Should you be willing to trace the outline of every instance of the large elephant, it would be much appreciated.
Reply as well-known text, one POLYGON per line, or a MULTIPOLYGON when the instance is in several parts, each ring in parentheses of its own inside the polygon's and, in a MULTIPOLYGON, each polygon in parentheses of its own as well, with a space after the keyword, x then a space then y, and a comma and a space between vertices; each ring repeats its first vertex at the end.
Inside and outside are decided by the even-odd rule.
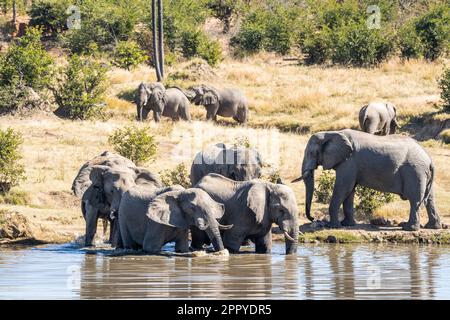
POLYGON ((189 89, 187 94, 191 101, 198 105, 203 105, 207 111, 206 119, 217 121, 217 116, 227 117, 231 117, 236 121, 243 124, 247 122, 249 118, 249 111, 247 98, 241 90, 233 88, 217 89, 211 86, 204 85, 196 86, 189 89))
POLYGON ((91 246, 96 232, 98 219, 111 222, 109 242, 113 241, 115 231, 114 222, 115 211, 121 199, 122 194, 132 186, 139 184, 145 184, 156 189, 163 186, 158 177, 145 169, 136 167, 132 161, 113 153, 106 152, 101 155, 89 161, 83 165, 73 183, 72 189, 77 196, 81 198, 81 209, 86 222, 86 227, 85 246, 91 246))
POLYGON ((195 226, 201 230, 205 231, 217 251, 224 250, 219 228, 228 228, 232 226, 222 226, 216 221, 224 215, 224 206, 212 200, 210 196, 202 190, 194 188, 188 189, 175 189, 171 191, 164 189, 154 192, 145 188, 132 188, 125 193, 121 202, 119 212, 119 223, 123 247, 127 249, 137 249, 141 248, 148 253, 158 253, 167 242, 175 242, 175 252, 189 252, 188 236, 190 227, 195 226))
POLYGON ((429 220, 424 228, 441 229, 440 218, 435 205, 433 187, 435 169, 431 158, 426 152, 414 139, 400 135, 376 136, 364 132, 347 129, 340 131, 320 132, 311 136, 305 150, 302 167, 302 176, 292 182, 304 181, 306 189, 306 215, 312 222, 311 211, 311 206, 314 189, 314 172, 320 164, 326 171, 332 169, 336 171, 336 180, 329 209, 331 227, 350 226, 355 225, 353 204, 356 184, 381 191, 400 195, 403 200, 410 200, 410 216, 408 222, 402 224, 403 230, 419 230, 420 226, 419 217, 419 208, 424 203, 428 213, 429 220), (345 218, 341 223, 338 217, 339 209, 342 204, 345 218))
MULTIPOLYGON (((256 180, 241 182, 232 180, 217 174, 209 174, 199 181, 196 187, 204 190, 216 201, 225 205, 225 213, 220 222, 226 225, 233 225, 232 229, 223 231, 223 240, 225 248, 234 253, 239 252, 242 243, 247 239, 251 239, 255 244, 256 253, 270 253, 272 245, 272 235, 271 231, 273 223, 277 224, 284 233, 286 241, 286 254, 295 254, 297 250, 299 229, 297 203, 293 190, 287 186, 256 180)), ((207 242, 203 233, 193 227, 192 232, 192 248, 199 249, 207 242)))
POLYGON ((399 126, 397 119, 397 112, 395 106, 391 103, 371 103, 365 106, 360 110, 359 117, 360 126, 363 131, 372 134, 387 135, 391 134, 395 134, 396 130, 399 126))
POLYGON ((136 100, 138 120, 143 121, 147 119, 150 111, 152 111, 155 122, 159 122, 162 116, 168 117, 175 121, 182 119, 182 120, 189 121, 191 120, 190 109, 190 103, 183 90, 176 88, 170 88, 166 89, 161 83, 157 83, 149 84, 141 83, 138 89, 136 100))
POLYGON ((262 162, 260 154, 254 149, 242 147, 227 148, 225 144, 219 144, 209 147, 196 155, 192 164, 190 174, 191 183, 194 185, 202 178, 209 173, 216 173, 231 179, 238 181, 243 181, 260 178, 262 171, 262 162))

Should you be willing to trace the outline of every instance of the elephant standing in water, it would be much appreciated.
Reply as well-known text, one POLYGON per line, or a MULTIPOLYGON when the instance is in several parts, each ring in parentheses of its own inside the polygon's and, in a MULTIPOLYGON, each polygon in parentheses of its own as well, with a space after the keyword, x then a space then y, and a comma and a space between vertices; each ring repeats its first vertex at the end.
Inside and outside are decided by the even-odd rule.
POLYGON ((410 214, 409 221, 402 224, 403 229, 410 231, 420 230, 419 209, 423 203, 426 207, 429 220, 424 228, 437 229, 441 228, 440 218, 436 208, 433 188, 435 169, 431 158, 426 152, 414 139, 400 135, 382 136, 377 136, 354 130, 347 129, 340 131, 320 132, 311 136, 305 150, 302 167, 302 176, 292 182, 304 180, 306 191, 306 215, 312 222, 311 211, 311 206, 314 189, 314 172, 320 164, 325 170, 335 169, 336 173, 336 180, 329 209, 331 227, 350 226, 355 225, 353 204, 356 184, 383 192, 397 193, 404 200, 410 200, 410 214), (342 204, 345 218, 341 223, 338 217, 339 209, 342 204))
POLYGON ((363 131, 372 134, 387 135, 391 134, 395 134, 396 130, 399 126, 397 119, 397 113, 396 109, 394 105, 390 103, 372 103, 365 106, 360 110, 359 117, 360 126, 363 131))
POLYGON ((236 181, 245 181, 260 178, 262 171, 262 162, 260 154, 254 149, 247 148, 243 147, 227 148, 225 144, 218 144, 209 147, 195 156, 192 166, 191 165, 190 177, 192 185, 195 185, 203 177, 210 173, 216 173, 236 181))
POLYGON ((73 182, 72 189, 75 195, 81 198, 81 207, 83 216, 86 222, 86 227, 85 246, 91 246, 97 229, 97 222, 99 218, 106 222, 111 222, 109 242, 113 241, 115 230, 114 216, 120 203, 122 194, 132 186, 139 184, 143 184, 156 189, 162 187, 162 184, 157 176, 145 169, 136 167, 133 162, 119 155, 110 152, 106 152, 83 165, 73 182))
MULTIPOLYGON (((220 222, 227 225, 233 225, 232 229, 223 231, 223 240, 225 248, 234 253, 239 252, 242 243, 247 239, 252 240, 255 244, 256 253, 266 254, 271 252, 272 242, 272 223, 277 224, 284 233, 286 242, 286 254, 295 254, 297 250, 299 229, 297 204, 294 192, 288 186, 256 180, 242 182, 234 181, 217 174, 208 174, 195 187, 204 190, 216 201, 225 205, 225 213, 220 222)), ((200 250, 207 241, 203 233, 193 227, 192 232, 192 247, 200 250)))
POLYGON ((139 87, 136 99, 137 111, 137 117, 139 121, 143 121, 147 119, 150 111, 152 111, 155 122, 159 122, 162 116, 168 117, 175 121, 182 119, 182 120, 189 121, 191 120, 190 109, 190 103, 183 90, 176 88, 171 88, 167 89, 160 83, 149 84, 141 83, 139 87))
POLYGON ((123 247, 129 249, 137 249, 141 248, 148 253, 158 253, 167 242, 175 242, 175 251, 184 253, 189 251, 188 235, 190 226, 194 226, 207 234, 216 251, 222 251, 224 248, 219 229, 224 228, 231 228, 231 226, 221 226, 217 221, 224 215, 224 206, 212 200, 210 196, 202 190, 194 188, 185 190, 181 188, 165 189, 153 193, 141 188, 132 188, 124 194, 119 211, 119 224, 123 247))
POLYGON ((210 86, 204 85, 193 87, 186 92, 192 102, 193 101, 196 105, 203 105, 207 111, 206 119, 209 120, 217 121, 217 116, 227 117, 231 117, 236 121, 244 125, 249 120, 249 111, 247 99, 243 92, 238 89, 233 89, 229 88, 220 90, 210 86))

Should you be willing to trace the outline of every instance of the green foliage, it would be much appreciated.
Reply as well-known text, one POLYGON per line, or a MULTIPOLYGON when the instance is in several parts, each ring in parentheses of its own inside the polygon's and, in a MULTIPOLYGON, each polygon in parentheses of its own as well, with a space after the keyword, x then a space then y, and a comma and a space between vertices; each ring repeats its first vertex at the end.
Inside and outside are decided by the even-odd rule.
POLYGON ((30 21, 30 26, 37 26, 41 27, 44 33, 54 37, 58 35, 57 34, 67 30, 67 16, 66 11, 68 7, 67 1, 63 0, 40 0, 36 1, 33 1, 31 8, 29 11, 30 21))
POLYGON ((104 106, 104 94, 106 90, 106 77, 107 67, 99 61, 83 57, 74 54, 70 59, 68 65, 60 67, 55 73, 55 80, 50 88, 59 107, 57 113, 64 117, 83 120, 102 117, 104 106))
POLYGON ((398 36, 398 44, 400 51, 401 57, 407 59, 420 58, 423 54, 424 50, 421 38, 417 35, 414 24, 409 23, 400 29, 398 36))
POLYGON ((25 171, 24 166, 20 163, 22 156, 19 149, 23 141, 22 134, 10 128, 4 130, 0 130, 0 194, 5 194, 9 192, 12 187, 16 186, 25 179, 25 171))
POLYGON ((442 77, 439 81, 439 86, 441 90, 441 97, 444 102, 444 106, 443 106, 445 111, 450 112, 450 68, 445 70, 442 77))
POLYGON ((420 37, 424 47, 424 55, 427 60, 435 60, 449 51, 450 45, 450 11, 448 5, 443 5, 434 7, 416 20, 415 27, 417 34, 420 37))
POLYGON ((180 163, 172 170, 165 170, 161 172, 160 173, 161 180, 164 185, 167 186, 180 185, 184 187, 185 188, 190 188, 191 184, 189 176, 189 172, 185 164, 184 163, 180 163))
MULTIPOLYGON (((380 192, 375 190, 364 187, 358 185, 355 190, 355 199, 356 204, 355 208, 357 212, 364 214, 371 214, 378 208, 387 203, 394 201, 394 195, 389 193, 380 192)), ((318 180, 317 186, 314 192, 316 198, 319 203, 327 204, 330 202, 335 182, 335 174, 331 171, 323 171, 318 180)))
POLYGON ((40 40, 42 33, 38 28, 28 28, 25 36, 21 38, 9 48, 7 52, 0 57, 0 86, 11 86, 17 84, 30 87, 38 90, 42 89, 48 85, 50 81, 51 70, 54 62, 50 55, 45 50, 40 40))
POLYGON ((117 44, 113 57, 113 63, 117 66, 128 70, 132 69, 136 67, 143 62, 147 61, 148 57, 146 55, 145 51, 141 50, 139 46, 136 42, 132 41, 122 41, 117 44))
POLYGON ((150 132, 149 128, 145 127, 141 128, 134 126, 127 126, 115 130, 109 137, 108 141, 117 153, 133 161, 138 165, 144 164, 155 157, 157 150, 157 144, 154 136, 150 132))
POLYGON ((213 16, 219 19, 223 22, 224 26, 223 32, 225 33, 229 31, 231 22, 233 15, 235 15, 239 9, 241 5, 241 0, 208 0, 206 5, 212 12, 213 16))
POLYGON ((207 61, 210 66, 216 66, 222 59, 222 52, 220 44, 216 41, 211 40, 201 31, 185 31, 182 35, 182 50, 183 56, 188 58, 199 57, 207 61))

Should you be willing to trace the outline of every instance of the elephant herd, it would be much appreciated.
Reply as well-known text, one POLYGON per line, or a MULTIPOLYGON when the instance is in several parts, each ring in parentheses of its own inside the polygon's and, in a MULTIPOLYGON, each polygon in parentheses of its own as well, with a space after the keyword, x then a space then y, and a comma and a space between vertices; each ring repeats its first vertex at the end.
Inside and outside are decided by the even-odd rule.
MULTIPOLYGON (((263 162, 258 151, 250 148, 236 146, 231 148, 221 143, 206 148, 194 157, 190 171, 191 188, 186 189, 178 185, 164 186, 157 175, 144 168, 137 167, 132 161, 114 153, 105 152, 82 166, 72 185, 72 190, 81 200, 81 209, 86 222, 85 246, 91 246, 96 232, 98 219, 111 223, 109 240, 113 247, 127 249, 141 249, 148 253, 158 253, 166 243, 175 242, 175 251, 203 250, 211 244, 216 252, 226 249, 232 253, 238 253, 242 244, 250 240, 254 243, 256 253, 270 253, 272 244, 272 225, 277 224, 285 237, 286 254, 293 254, 297 251, 299 227, 299 217, 296 198, 292 189, 281 182, 273 183, 261 180, 263 162)), ((420 230, 419 209, 424 204, 429 217, 425 228, 438 229, 442 227, 435 203, 434 187, 435 169, 431 158, 413 138, 393 134, 398 126, 395 107, 391 104, 372 103, 362 108, 360 113, 361 131, 349 129, 316 133, 311 136, 304 151, 301 176, 291 183, 303 181, 305 185, 305 211, 307 218, 313 221, 311 210, 314 187, 314 172, 320 165, 326 170, 336 170, 336 180, 329 207, 330 220, 328 225, 333 228, 355 225, 353 202, 357 185, 396 194, 410 203, 409 220, 400 225, 406 231, 420 230), (343 205, 344 219, 339 221, 339 210, 343 205)), ((166 103, 173 102, 171 111, 188 116, 188 105, 180 88, 171 98, 167 96, 171 89, 166 90, 160 85, 151 87, 141 84, 149 96, 141 96, 150 101, 161 99, 166 103)), ((205 86, 192 89, 194 102, 203 103, 208 99, 205 86)), ((143 103, 138 112, 144 118, 148 113, 147 104, 143 103)), ((208 115, 213 119, 219 108, 208 110, 208 115)), ((238 118, 240 105, 233 109, 238 118)), ((166 110, 167 105, 157 110, 166 110)))
POLYGON ((244 124, 248 121, 249 113, 247 98, 241 90, 234 88, 217 89, 208 85, 201 85, 192 87, 187 90, 178 87, 166 88, 162 83, 153 83, 151 84, 141 83, 139 87, 135 100, 137 108, 137 120, 142 121, 147 119, 150 112, 152 112, 154 121, 159 122, 162 116, 170 118, 175 121, 182 120, 187 121, 191 121, 190 106, 191 102, 195 104, 204 106, 207 112, 206 117, 207 120, 217 121, 217 116, 232 118, 239 123, 244 124))

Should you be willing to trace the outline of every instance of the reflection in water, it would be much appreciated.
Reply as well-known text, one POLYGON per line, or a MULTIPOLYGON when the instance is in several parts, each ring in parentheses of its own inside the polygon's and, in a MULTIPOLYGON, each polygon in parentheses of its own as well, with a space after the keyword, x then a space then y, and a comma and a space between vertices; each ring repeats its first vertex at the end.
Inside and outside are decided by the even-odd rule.
POLYGON ((132 298, 150 299, 154 298, 171 299, 194 298, 266 298, 313 299, 435 299, 450 298, 450 247, 364 245, 322 245, 300 246, 298 256, 285 256, 283 244, 275 244, 273 255, 240 254, 227 257, 204 257, 192 258, 137 255, 115 256, 108 249, 89 253, 69 245, 44 247, 31 250, 0 251, 0 299, 19 298, 33 299, 40 298, 121 299, 132 298))

